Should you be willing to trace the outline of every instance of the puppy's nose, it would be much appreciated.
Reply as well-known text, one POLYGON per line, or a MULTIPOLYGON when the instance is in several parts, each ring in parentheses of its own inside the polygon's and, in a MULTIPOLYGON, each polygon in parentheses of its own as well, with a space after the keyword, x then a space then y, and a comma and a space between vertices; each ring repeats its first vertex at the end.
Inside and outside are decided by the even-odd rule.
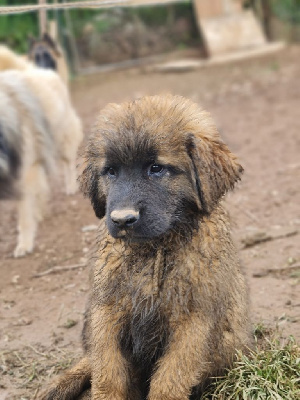
POLYGON ((111 219, 115 225, 116 225, 120 228, 128 227, 131 226, 137 222, 139 218, 139 212, 135 210, 131 209, 119 209, 121 210, 116 210, 112 211, 110 215, 111 219))

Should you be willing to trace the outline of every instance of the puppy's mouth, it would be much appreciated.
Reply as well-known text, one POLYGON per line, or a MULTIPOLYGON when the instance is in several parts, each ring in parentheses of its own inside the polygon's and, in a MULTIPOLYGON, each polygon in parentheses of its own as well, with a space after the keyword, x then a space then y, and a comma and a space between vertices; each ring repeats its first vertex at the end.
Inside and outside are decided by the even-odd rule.
POLYGON ((117 238, 121 239, 125 239, 126 235, 127 235, 127 231, 124 229, 119 231, 118 231, 115 236, 117 238))
POLYGON ((148 242, 157 239, 157 238, 162 235, 142 235, 135 231, 131 228, 127 228, 125 229, 121 229, 117 231, 110 232, 111 236, 112 236, 117 239, 120 239, 125 242, 130 243, 137 243, 135 244, 148 242))
POLYGON ((134 243, 139 243, 151 240, 151 238, 144 236, 137 235, 131 230, 127 230, 123 229, 125 230, 121 230, 116 233, 115 237, 124 241, 134 243))

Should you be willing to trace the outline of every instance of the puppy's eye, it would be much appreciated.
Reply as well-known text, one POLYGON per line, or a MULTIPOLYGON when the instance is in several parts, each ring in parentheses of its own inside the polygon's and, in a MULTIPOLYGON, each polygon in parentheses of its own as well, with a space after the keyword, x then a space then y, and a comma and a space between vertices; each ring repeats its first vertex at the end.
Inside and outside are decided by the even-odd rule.
POLYGON ((116 172, 114 168, 110 167, 106 170, 107 175, 110 177, 114 177, 116 176, 116 172))
POLYGON ((156 164, 152 164, 149 168, 149 174, 159 174, 163 172, 164 168, 162 165, 156 164))

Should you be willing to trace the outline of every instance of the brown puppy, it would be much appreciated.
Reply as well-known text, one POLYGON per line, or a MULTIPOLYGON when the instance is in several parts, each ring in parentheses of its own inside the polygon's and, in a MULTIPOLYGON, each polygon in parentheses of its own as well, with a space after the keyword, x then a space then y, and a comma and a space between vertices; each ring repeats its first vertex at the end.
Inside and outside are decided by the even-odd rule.
POLYGON ((99 229, 99 242, 94 270, 93 288, 84 331, 84 341, 86 356, 43 395, 41 399, 77 399, 87 386, 91 384, 91 391, 86 391, 85 396, 94 400, 183 400, 198 398, 209 377, 218 375, 232 363, 236 349, 246 349, 251 342, 247 307, 247 291, 231 236, 228 218, 220 202, 223 196, 239 180, 242 169, 235 157, 221 140, 209 115, 190 101, 178 96, 153 96, 120 105, 109 105, 101 114, 86 149, 81 184, 83 190, 90 198, 97 216, 102 218, 99 229))

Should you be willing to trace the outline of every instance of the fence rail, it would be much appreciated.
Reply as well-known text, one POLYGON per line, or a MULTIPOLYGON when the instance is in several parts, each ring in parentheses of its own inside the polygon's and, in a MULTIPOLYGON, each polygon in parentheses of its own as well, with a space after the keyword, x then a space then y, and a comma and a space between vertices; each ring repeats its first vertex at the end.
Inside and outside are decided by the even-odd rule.
POLYGON ((181 3, 185 0, 100 0, 94 1, 75 1, 60 3, 50 4, 28 5, 4 6, 0 6, 0 15, 11 14, 18 14, 43 10, 71 9, 80 8, 102 8, 125 7, 147 6, 152 5, 160 5, 172 3, 181 3))

